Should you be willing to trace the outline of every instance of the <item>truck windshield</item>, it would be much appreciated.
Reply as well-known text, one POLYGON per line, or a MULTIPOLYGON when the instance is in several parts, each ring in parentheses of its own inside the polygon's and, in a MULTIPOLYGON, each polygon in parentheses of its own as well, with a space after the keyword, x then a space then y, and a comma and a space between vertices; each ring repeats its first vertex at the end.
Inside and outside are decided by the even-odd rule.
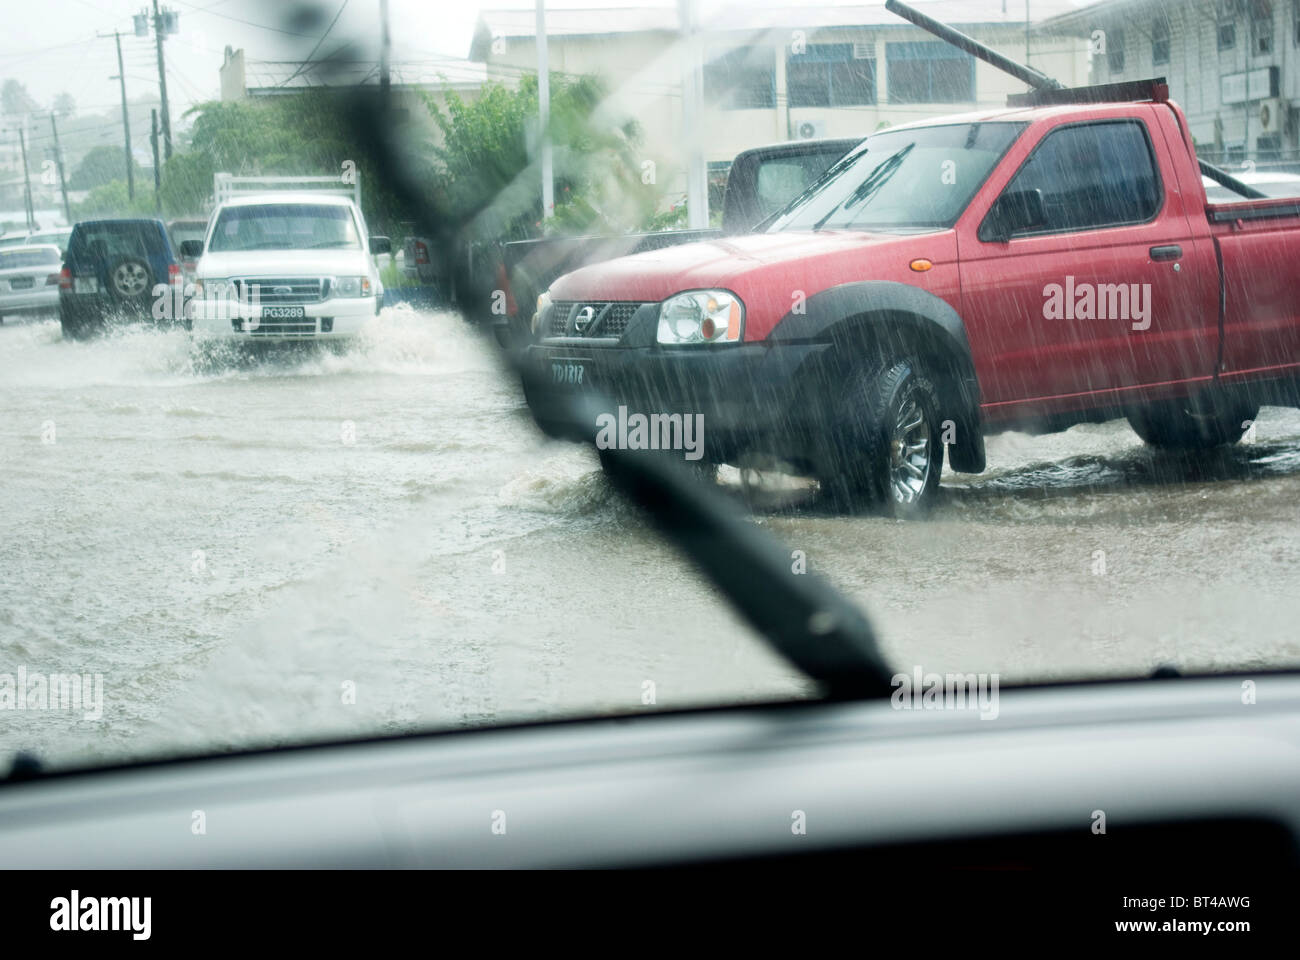
POLYGON ((871 137, 827 171, 774 220, 768 231, 840 229, 849 230, 897 230, 942 229, 952 226, 990 172, 1024 127, 1022 123, 982 122, 885 131, 871 137))
POLYGON ((351 211, 347 206, 324 204, 285 203, 228 207, 219 214, 209 248, 213 253, 265 249, 361 249, 360 240, 351 211))

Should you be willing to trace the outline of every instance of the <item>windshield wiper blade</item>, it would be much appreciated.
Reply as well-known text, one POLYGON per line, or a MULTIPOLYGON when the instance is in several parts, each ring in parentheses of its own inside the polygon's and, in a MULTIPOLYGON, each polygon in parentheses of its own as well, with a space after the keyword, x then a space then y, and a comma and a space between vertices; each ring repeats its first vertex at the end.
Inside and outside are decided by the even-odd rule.
POLYGON ((813 226, 812 231, 817 232, 836 212, 846 209, 852 204, 861 205, 879 190, 882 185, 893 175, 913 148, 915 144, 909 144, 884 160, 853 192, 843 203, 838 204, 813 226))
MULTIPOLYGON (((658 530, 695 564, 779 655, 820 685, 827 698, 887 697, 892 691, 891 674, 880 653, 873 630, 861 611, 826 581, 812 573, 794 574, 788 548, 752 523, 722 493, 700 484, 682 464, 669 462, 653 452, 607 449, 598 452, 616 489, 647 511, 658 530)), ((424 234, 450 250, 457 241, 457 229, 425 198, 419 180, 401 159, 383 101, 364 91, 350 93, 349 119, 371 145, 394 190, 409 207, 424 234)), ((614 405, 594 393, 569 396, 547 412, 564 424, 568 437, 595 445, 597 416, 614 405)), ((469 311, 475 311, 475 297, 486 315, 491 291, 478 291, 459 258, 452 258, 458 290, 470 292, 469 311)), ((531 369, 509 350, 504 355, 531 395, 542 395, 543 371, 531 369)), ((462 222, 471 222, 484 211, 475 211, 462 222)))

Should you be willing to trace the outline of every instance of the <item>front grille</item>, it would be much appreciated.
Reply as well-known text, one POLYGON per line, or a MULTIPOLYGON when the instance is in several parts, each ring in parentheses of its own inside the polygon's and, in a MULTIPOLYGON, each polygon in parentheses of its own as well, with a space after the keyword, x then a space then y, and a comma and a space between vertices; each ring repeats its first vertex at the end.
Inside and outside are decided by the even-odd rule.
POLYGON ((317 333, 316 319, 311 318, 304 320, 270 320, 264 319, 257 321, 257 325, 251 329, 245 329, 245 319, 235 319, 231 321, 233 330, 242 333, 247 333, 253 336, 313 336, 317 333))
POLYGON ((551 337, 576 337, 617 338, 622 336, 636 311, 644 304, 637 302, 603 301, 555 301, 547 335, 551 337), (591 308, 594 316, 580 331, 575 328, 574 321, 582 308, 591 308))
POLYGON ((260 305, 312 304, 322 302, 328 293, 328 280, 321 278, 240 278, 233 280, 240 301, 251 302, 254 292, 258 294, 260 305))

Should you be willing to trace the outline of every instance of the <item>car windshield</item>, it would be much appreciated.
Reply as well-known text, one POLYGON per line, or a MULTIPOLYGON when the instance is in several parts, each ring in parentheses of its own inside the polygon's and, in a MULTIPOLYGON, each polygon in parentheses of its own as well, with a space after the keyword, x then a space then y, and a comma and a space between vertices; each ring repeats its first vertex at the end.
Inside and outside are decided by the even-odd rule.
POLYGON ((845 230, 910 231, 950 227, 1022 128, 1023 124, 984 122, 887 131, 870 137, 798 197, 770 226, 769 231, 834 229, 845 230))
POLYGON ((280 203, 229 207, 219 212, 208 248, 213 252, 232 252, 271 249, 360 249, 359 235, 349 207, 337 205, 299 203, 280 203))
POLYGON ((57 249, 44 249, 42 250, 18 250, 10 252, 0 252, 0 270, 4 270, 23 267, 44 266, 58 265, 62 260, 57 249))
MULTIPOLYGON (((0 332, 0 771, 21 752, 49 769, 547 720, 854 695, 862 661, 892 677, 985 675, 1005 686, 1293 667, 1300 663, 1300 325, 1300 230, 1282 207, 1214 221, 1185 202, 1196 176, 1187 143, 1223 170, 1300 175, 1295 97, 1255 98, 1270 80, 1239 19, 1231 53, 1216 58, 1203 4, 1181 4, 1172 43, 1120 25, 1126 4, 929 2, 918 4, 996 52, 1076 87, 1168 73, 1171 100, 1023 107, 1029 85, 905 22, 880 2, 677 0, 403 0, 294 4, 183 2, 160 36, 139 3, 51 0, 67 17, 32 3, 6 34, 0 145, 0 245, 73 223, 64 274, 51 257, 4 291, 0 332), (673 496, 619 463, 642 453, 680 470, 700 497, 673 496), (198 266, 178 248, 206 222, 198 266)), ((1300 89, 1300 59, 1281 33, 1275 42, 1281 91, 1300 89)))

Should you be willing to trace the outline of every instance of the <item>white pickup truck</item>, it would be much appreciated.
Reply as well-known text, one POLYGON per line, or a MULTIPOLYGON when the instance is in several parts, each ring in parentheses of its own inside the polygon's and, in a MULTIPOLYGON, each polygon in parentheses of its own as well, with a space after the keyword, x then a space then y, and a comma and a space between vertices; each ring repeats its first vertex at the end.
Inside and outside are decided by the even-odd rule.
POLYGON ((203 241, 183 241, 182 257, 196 256, 193 295, 188 307, 188 323, 195 337, 270 340, 340 339, 355 336, 383 305, 383 287, 374 255, 392 252, 388 237, 370 236, 359 203, 359 185, 341 187, 337 177, 235 177, 218 173, 214 193, 216 204, 203 241))

